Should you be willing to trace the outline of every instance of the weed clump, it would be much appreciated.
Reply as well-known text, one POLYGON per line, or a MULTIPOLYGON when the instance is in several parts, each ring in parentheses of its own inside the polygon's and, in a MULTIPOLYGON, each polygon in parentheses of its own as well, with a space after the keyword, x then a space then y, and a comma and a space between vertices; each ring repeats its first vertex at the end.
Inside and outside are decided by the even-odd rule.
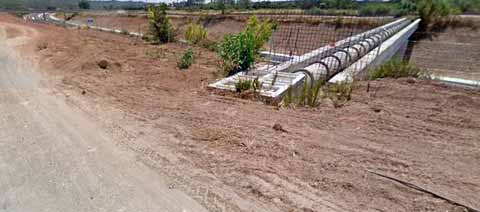
POLYGON ((325 84, 325 80, 317 80, 311 85, 308 84, 307 81, 304 81, 303 88, 298 100, 298 104, 302 106, 307 106, 314 107, 318 105, 318 99, 321 89, 325 84))
POLYGON ((251 89, 252 85, 252 80, 245 80, 239 79, 236 83, 235 81, 235 86, 236 92, 241 93, 245 91, 247 91, 251 89))
POLYGON ((237 93, 242 93, 246 91, 253 91, 254 93, 260 91, 262 87, 262 83, 260 82, 259 78, 256 78, 252 80, 250 79, 239 79, 235 84, 235 89, 237 93))
POLYGON ((333 84, 327 84, 324 79, 320 79, 313 82, 313 84, 309 84, 305 81, 301 90, 291 87, 287 90, 286 94, 283 99, 283 105, 288 107, 292 105, 306 107, 316 107, 320 105, 323 101, 328 100, 332 102, 334 107, 339 107, 351 99, 351 94, 352 96, 354 82, 351 80, 347 80, 333 84))
POLYGON ((191 44, 196 44, 202 41, 206 38, 208 34, 206 30, 203 26, 194 23, 190 23, 187 27, 186 31, 185 32, 185 39, 191 44))
POLYGON ((329 85, 327 88, 327 94, 328 98, 332 101, 334 107, 339 107, 345 103, 346 102, 351 100, 353 89, 354 84, 353 81, 346 80, 344 81, 329 85))
POLYGON ((149 35, 146 39, 155 44, 171 42, 174 41, 175 36, 173 27, 170 20, 167 16, 166 9, 167 11, 167 7, 165 4, 161 4, 158 6, 151 6, 148 8, 149 30, 149 35))
POLYGON ((145 54, 147 56, 154 59, 163 58, 167 57, 166 56, 166 52, 161 49, 146 49, 145 54))
POLYGON ((400 59, 394 58, 394 59, 369 72, 369 79, 373 80, 381 78, 391 78, 412 77, 421 77, 429 75, 423 70, 411 64, 406 61, 400 59))
POLYGON ((184 54, 181 59, 179 63, 178 62, 178 67, 181 69, 187 69, 193 64, 194 60, 194 53, 192 49, 190 47, 184 54))

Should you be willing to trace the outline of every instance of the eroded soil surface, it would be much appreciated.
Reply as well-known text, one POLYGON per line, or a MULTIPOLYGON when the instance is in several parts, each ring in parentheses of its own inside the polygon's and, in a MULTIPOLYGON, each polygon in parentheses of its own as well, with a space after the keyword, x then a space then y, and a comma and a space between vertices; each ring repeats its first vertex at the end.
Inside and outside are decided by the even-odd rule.
POLYGON ((82 30, 66 29, 43 25, 26 25, 14 18, 2 17, 3 21, 36 29, 45 36, 30 45, 31 53, 41 65, 43 72, 68 100, 97 119, 118 136, 118 145, 125 146, 136 152, 138 159, 171 180, 173 187, 184 190, 212 211, 284 211, 465 211, 465 209, 383 178, 373 175, 369 171, 377 172, 413 183, 473 207, 480 208, 480 165, 480 92, 445 86, 436 82, 406 79, 372 81, 367 94, 367 82, 357 82, 352 100, 339 109, 325 104, 318 108, 279 108, 258 102, 232 97, 215 95, 204 87, 216 79, 219 62, 214 53, 195 47, 197 58, 195 64, 187 70, 179 70, 176 65, 180 55, 189 47, 175 43, 156 47, 147 45, 141 41, 119 35, 82 30), (96 62, 105 58, 110 64, 107 69, 100 69, 96 62), (279 124, 284 130, 273 129, 274 124, 279 124), (46 48, 37 48, 39 43, 47 43, 46 48))

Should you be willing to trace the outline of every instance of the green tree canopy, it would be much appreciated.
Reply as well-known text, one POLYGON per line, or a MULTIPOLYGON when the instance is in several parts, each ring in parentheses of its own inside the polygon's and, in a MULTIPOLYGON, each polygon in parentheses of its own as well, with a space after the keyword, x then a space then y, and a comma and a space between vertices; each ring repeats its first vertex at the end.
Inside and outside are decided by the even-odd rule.
POLYGON ((81 9, 90 9, 90 3, 86 0, 82 0, 78 3, 78 7, 81 9))

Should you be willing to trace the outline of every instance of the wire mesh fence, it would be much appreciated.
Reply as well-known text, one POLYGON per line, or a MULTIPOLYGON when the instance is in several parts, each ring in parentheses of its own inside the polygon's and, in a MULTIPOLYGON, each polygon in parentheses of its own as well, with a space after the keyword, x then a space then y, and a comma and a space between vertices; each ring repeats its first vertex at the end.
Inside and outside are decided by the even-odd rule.
POLYGON ((287 13, 282 15, 276 15, 273 19, 279 22, 278 29, 274 32, 271 40, 269 43, 269 51, 277 53, 286 54, 290 56, 301 55, 327 45, 332 45, 341 40, 377 27, 386 23, 391 18, 379 17, 365 17, 343 16, 320 16, 309 14, 291 14, 287 13))
POLYGON ((353 16, 327 15, 304 12, 287 11, 283 14, 274 15, 278 25, 267 45, 267 51, 263 53, 269 58, 266 63, 267 70, 294 72, 300 70, 303 72, 309 72, 311 78, 316 80, 321 78, 330 79, 339 73, 349 65, 366 67, 366 64, 360 64, 356 61, 364 56, 375 57, 375 52, 370 52, 380 46, 382 43, 408 23, 405 18, 405 22, 398 22, 394 25, 386 25, 399 19, 386 16, 373 16, 369 17, 353 16), (278 66, 284 66, 287 62, 292 67, 284 68, 278 68, 278 66))

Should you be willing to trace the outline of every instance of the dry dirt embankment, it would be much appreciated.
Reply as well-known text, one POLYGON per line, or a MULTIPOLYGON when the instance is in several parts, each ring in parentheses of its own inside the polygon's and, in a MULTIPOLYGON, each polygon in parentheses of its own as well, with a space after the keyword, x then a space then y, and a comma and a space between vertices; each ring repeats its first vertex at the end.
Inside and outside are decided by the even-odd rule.
POLYGON ((47 26, 34 26, 47 36, 38 42, 48 42, 47 48, 36 51, 47 74, 57 81, 57 87, 65 93, 68 99, 97 118, 119 136, 119 144, 135 151, 139 159, 161 174, 171 178, 172 186, 187 191, 213 210, 224 205, 230 209, 254 208, 276 211, 465 211, 462 208, 367 173, 371 170, 400 178, 437 192, 463 203, 479 208, 480 177, 480 92, 445 86, 434 82, 403 80, 384 80, 371 82, 371 93, 366 93, 366 82, 357 82, 352 100, 342 108, 323 107, 315 109, 280 109, 259 103, 235 98, 212 95, 204 87, 215 79, 218 61, 214 53, 196 47, 197 61, 190 69, 181 71, 176 68, 178 57, 189 47, 174 43, 157 47, 143 44, 140 40, 101 32, 69 30, 47 26), (107 69, 98 68, 95 61, 104 57, 111 63, 107 69), (278 122, 287 132, 280 132, 271 127, 278 122))
POLYGON ((50 84, 46 82, 37 70, 33 59, 31 43, 48 31, 38 31, 33 25, 29 26, 21 21, 0 14, 0 168, 0 211, 34 211, 43 212, 60 211, 65 212, 92 211, 207 211, 202 206, 179 190, 169 188, 168 182, 144 164, 137 162, 136 154, 117 147, 115 141, 102 127, 76 108, 66 102, 63 95, 55 95, 55 91, 50 84))

